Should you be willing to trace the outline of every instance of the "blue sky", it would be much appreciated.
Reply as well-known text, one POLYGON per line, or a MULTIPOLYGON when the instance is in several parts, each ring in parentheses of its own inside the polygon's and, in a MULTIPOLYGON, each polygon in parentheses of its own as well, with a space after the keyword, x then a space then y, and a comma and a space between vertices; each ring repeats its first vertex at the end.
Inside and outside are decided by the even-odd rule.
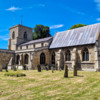
POLYGON ((69 29, 72 25, 80 23, 89 25, 90 24, 99 23, 100 21, 100 0, 0 0, 0 49, 6 49, 8 44, 9 32, 9 28, 14 25, 22 23, 21 22, 21 16, 23 16, 22 21, 23 19, 23 25, 28 26, 33 28, 37 24, 42 24, 50 27, 50 32, 52 36, 56 33, 55 32, 63 31, 69 29), (15 14, 15 17, 14 16, 15 14), (15 19, 15 22, 14 20, 15 19))

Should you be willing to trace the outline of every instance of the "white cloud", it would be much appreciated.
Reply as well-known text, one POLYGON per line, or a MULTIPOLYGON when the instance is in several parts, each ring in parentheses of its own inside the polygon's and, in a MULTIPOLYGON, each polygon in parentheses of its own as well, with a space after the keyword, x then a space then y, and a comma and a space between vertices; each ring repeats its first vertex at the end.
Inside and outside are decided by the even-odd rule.
POLYGON ((54 25, 50 26, 50 29, 55 29, 60 28, 64 26, 63 24, 58 24, 60 25, 54 25))
POLYGON ((70 7, 63 5, 57 5, 64 9, 70 12, 80 15, 87 15, 83 12, 70 7))
POLYGON ((73 13, 75 13, 81 15, 85 15, 85 13, 77 10, 70 8, 68 8, 66 9, 73 13))
POLYGON ((45 7, 45 4, 38 4, 37 6, 41 7, 45 7))
POLYGON ((100 3, 100 0, 94 0, 95 2, 100 3))
POLYGON ((100 18, 95 19, 98 21, 100 21, 100 18))
POLYGON ((21 10, 22 8, 11 6, 13 7, 11 7, 5 10, 9 11, 12 11, 21 10))
MULTIPOLYGON (((33 4, 35 5, 29 7, 25 7, 22 9, 32 9, 34 7, 45 7, 47 5, 43 4, 33 4)), ((13 11, 13 12, 17 10, 21 10, 22 8, 21 8, 13 6, 5 10, 9 11, 13 11)))
POLYGON ((0 35, 0 39, 3 40, 7 41, 9 39, 9 35, 7 34, 5 35, 0 35))
POLYGON ((38 7, 45 7, 47 5, 43 4, 35 4, 29 8, 38 7))
POLYGON ((98 12, 99 10, 100 12, 100 0, 94 0, 96 4, 98 12))

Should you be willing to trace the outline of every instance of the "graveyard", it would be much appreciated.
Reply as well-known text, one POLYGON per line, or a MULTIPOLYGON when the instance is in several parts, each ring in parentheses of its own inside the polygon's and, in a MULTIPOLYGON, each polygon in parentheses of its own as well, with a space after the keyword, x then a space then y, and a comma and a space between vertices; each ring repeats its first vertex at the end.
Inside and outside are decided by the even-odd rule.
POLYGON ((0 100, 99 100, 100 98, 100 72, 96 72, 78 71, 78 75, 76 76, 73 75, 73 71, 69 71, 68 73, 68 77, 64 77, 64 71, 62 71, 54 70, 53 74, 51 70, 48 71, 44 70, 43 70, 40 72, 39 72, 36 70, 21 70, 15 71, 9 70, 6 73, 4 69, 1 73, 0 71, 0 100), (8 73, 22 73, 26 75, 27 76, 18 77, 12 76, 6 76, 4 75, 8 73))

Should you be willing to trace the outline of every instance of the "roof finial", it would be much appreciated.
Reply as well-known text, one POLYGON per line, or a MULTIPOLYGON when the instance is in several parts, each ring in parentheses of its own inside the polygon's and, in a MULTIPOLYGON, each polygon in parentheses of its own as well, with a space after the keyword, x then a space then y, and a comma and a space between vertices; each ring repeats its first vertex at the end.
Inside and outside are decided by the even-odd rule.
POLYGON ((22 24, 22 20, 23 16, 21 16, 21 26, 22 24))

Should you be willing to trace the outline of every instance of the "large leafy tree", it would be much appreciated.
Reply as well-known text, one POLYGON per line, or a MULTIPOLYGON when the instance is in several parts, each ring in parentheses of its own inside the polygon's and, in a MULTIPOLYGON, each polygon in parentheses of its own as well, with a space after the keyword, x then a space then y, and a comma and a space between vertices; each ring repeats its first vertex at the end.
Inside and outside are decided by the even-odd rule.
POLYGON ((51 36, 50 34, 50 30, 48 26, 41 25, 37 25, 32 29, 34 30, 33 35, 33 40, 38 39, 39 39, 51 36))
POLYGON ((69 29, 73 29, 85 26, 86 26, 88 25, 84 24, 79 23, 79 24, 74 25, 69 29))

